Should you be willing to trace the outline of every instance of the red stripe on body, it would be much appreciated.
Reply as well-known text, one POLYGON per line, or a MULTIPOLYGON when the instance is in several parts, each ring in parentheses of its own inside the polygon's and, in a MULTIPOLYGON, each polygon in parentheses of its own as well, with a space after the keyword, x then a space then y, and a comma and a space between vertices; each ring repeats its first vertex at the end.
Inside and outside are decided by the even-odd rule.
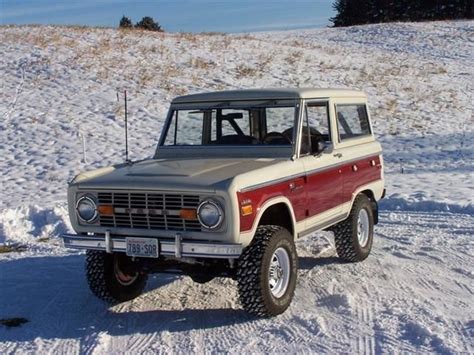
POLYGON ((263 204, 270 199, 283 196, 290 200, 297 222, 313 216, 352 200, 352 195, 359 187, 381 179, 381 162, 380 157, 376 155, 321 171, 296 178, 290 178, 285 181, 243 192, 236 192, 239 204, 240 226, 240 232, 251 231, 256 219, 263 204), (241 215, 240 206, 250 204, 253 208, 253 214, 245 216, 241 215), (374 161, 374 166, 370 161, 374 161))

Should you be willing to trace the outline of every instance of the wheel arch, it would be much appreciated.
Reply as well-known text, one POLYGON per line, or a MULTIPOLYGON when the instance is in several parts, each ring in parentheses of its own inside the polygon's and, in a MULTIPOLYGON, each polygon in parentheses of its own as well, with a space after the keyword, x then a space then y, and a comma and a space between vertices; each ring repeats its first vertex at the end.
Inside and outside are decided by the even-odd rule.
POLYGON ((362 188, 357 191, 353 194, 353 197, 350 210, 352 210, 352 207, 357 196, 361 195, 365 195, 370 201, 372 206, 374 219, 374 225, 378 224, 378 205, 375 192, 369 187, 365 187, 367 188, 362 188))
POLYGON ((284 202, 276 202, 265 209, 261 215, 258 221, 257 226, 264 225, 277 225, 286 228, 294 238, 295 230, 294 216, 293 216, 289 206, 284 202))
POLYGON ((259 226, 268 224, 281 226, 287 229, 294 239, 296 239, 296 220, 293 208, 291 202, 286 197, 280 196, 279 197, 275 197, 265 201, 258 210, 258 213, 255 219, 251 230, 241 233, 241 239, 245 244, 249 244, 253 238, 258 227, 259 226))

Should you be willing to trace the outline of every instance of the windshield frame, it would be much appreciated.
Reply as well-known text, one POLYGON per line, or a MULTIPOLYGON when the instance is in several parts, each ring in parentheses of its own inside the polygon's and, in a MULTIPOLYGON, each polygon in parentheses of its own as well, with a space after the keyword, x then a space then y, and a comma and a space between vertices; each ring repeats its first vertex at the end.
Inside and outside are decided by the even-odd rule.
POLYGON ((221 151, 235 151, 237 147, 242 150, 243 155, 254 155, 258 156, 260 154, 249 154, 250 150, 261 151, 261 156, 273 156, 285 151, 287 157, 293 157, 296 150, 298 133, 299 131, 300 99, 268 100, 260 100, 248 100, 242 101, 234 100, 230 101, 200 102, 172 104, 169 109, 166 120, 161 132, 159 142, 156 149, 155 158, 159 156, 158 151, 163 152, 165 150, 175 151, 175 155, 179 150, 185 150, 189 152, 192 149, 202 152, 210 152, 221 151), (198 110, 215 109, 219 108, 224 109, 238 109, 263 108, 266 107, 289 107, 294 109, 293 122, 292 145, 196 145, 165 145, 166 138, 172 124, 175 111, 184 110, 198 110), (273 152, 263 152, 264 149, 273 152))

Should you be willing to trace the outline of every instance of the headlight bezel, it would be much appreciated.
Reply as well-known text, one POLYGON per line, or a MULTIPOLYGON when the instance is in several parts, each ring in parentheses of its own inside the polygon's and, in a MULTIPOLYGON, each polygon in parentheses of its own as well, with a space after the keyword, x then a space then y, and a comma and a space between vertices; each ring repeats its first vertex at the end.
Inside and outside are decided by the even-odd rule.
POLYGON ((220 203, 218 201, 211 199, 204 199, 198 206, 196 212, 198 220, 203 228, 207 229, 208 230, 215 230, 222 226, 224 219, 224 210, 220 203), (201 217, 201 211, 203 207, 208 204, 216 208, 218 214, 218 218, 217 222, 212 225, 209 225, 204 222, 201 217))
POLYGON ((94 196, 89 194, 85 194, 78 198, 75 208, 77 217, 80 221, 88 224, 92 224, 96 222, 98 218, 99 214, 98 209, 98 205, 96 200, 94 196), (81 215, 79 209, 79 205, 86 200, 92 207, 94 211, 93 210, 93 215, 90 219, 86 219, 82 216, 81 215))

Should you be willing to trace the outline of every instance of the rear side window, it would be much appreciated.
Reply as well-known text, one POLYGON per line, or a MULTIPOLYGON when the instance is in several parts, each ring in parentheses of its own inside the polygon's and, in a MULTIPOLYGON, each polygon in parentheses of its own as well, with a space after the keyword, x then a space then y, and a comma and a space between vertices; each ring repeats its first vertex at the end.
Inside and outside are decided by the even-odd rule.
POLYGON ((366 105, 362 104, 345 104, 343 105, 337 105, 336 107, 337 119, 339 135, 339 139, 343 141, 347 139, 370 135, 371 134, 370 129, 366 105))

